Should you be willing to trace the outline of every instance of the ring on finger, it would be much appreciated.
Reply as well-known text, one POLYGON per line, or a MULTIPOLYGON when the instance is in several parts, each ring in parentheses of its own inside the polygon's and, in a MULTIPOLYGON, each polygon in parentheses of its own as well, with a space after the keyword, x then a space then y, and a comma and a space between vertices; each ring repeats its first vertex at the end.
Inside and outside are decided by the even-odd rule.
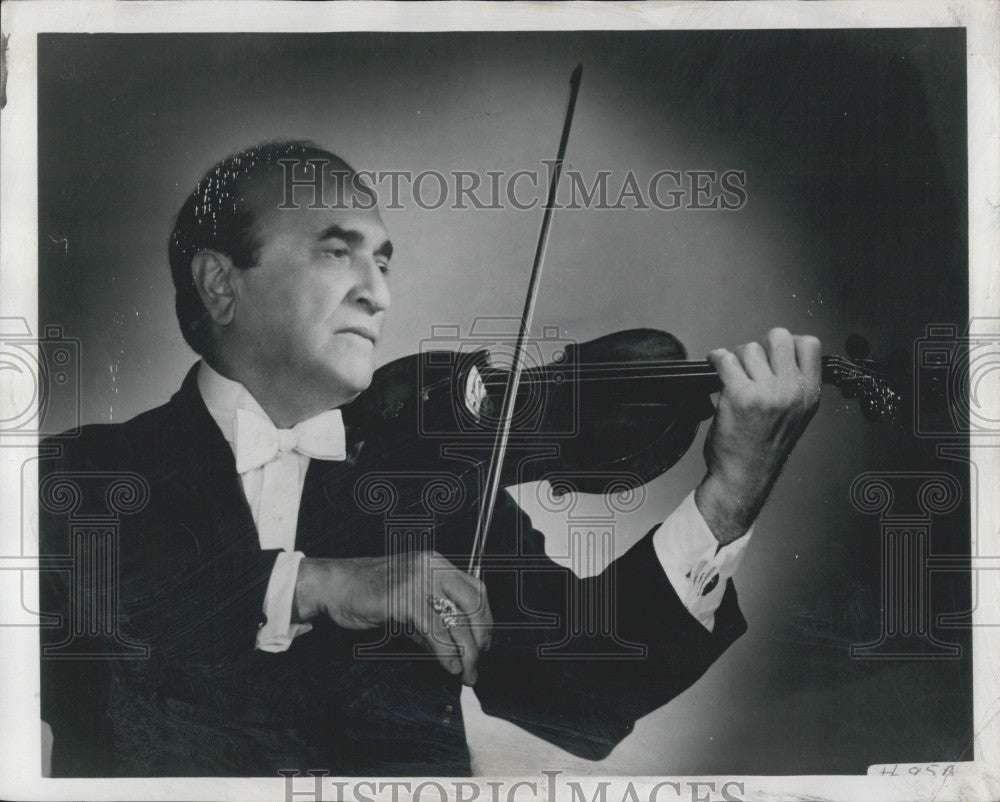
POLYGON ((431 607, 440 617, 442 624, 445 628, 453 628, 459 625, 461 616, 455 604, 449 599, 429 594, 427 600, 431 607))

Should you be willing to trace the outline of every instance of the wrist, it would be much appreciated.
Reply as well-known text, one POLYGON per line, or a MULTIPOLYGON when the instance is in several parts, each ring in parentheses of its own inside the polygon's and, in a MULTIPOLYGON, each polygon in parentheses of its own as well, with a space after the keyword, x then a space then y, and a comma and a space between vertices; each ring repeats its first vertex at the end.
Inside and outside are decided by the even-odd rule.
POLYGON ((299 563, 292 608, 292 623, 299 624, 308 623, 323 612, 320 608, 321 598, 319 590, 322 585, 321 576, 321 563, 326 562, 316 558, 304 557, 299 563))
POLYGON ((704 478, 695 491, 695 503, 704 520, 720 545, 726 545, 743 536, 752 526, 761 506, 758 493, 739 482, 733 482, 710 472, 704 478))

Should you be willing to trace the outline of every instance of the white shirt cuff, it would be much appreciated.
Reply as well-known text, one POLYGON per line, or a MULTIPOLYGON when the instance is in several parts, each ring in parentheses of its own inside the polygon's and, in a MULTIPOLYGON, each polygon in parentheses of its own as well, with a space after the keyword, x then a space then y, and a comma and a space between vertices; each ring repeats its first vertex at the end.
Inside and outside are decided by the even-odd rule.
POLYGON ((727 582, 738 568, 751 536, 753 527, 737 540, 721 547, 698 509, 692 491, 653 535, 653 546, 666 575, 679 598, 691 614, 711 632, 714 627, 714 615, 722 600, 727 582))
POLYGON ((304 555, 302 552, 283 552, 278 554, 270 576, 264 602, 264 614, 266 623, 257 631, 256 648, 268 652, 281 652, 288 649, 294 638, 311 630, 311 624, 291 624, 292 608, 299 564, 304 555))

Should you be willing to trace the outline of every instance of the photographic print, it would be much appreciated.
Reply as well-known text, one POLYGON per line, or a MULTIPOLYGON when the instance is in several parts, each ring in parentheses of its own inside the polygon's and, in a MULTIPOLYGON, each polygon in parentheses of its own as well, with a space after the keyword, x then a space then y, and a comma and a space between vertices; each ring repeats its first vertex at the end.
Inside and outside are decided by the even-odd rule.
POLYGON ((233 4, 145 5, 11 3, 4 30, 7 64, 3 177, 3 609, 12 717, 4 726, 7 785, 41 798, 530 799, 988 799, 996 790, 996 469, 999 312, 996 308, 996 51, 983 27, 997 24, 997 5, 912 3, 678 4, 628 11, 613 4, 233 4))

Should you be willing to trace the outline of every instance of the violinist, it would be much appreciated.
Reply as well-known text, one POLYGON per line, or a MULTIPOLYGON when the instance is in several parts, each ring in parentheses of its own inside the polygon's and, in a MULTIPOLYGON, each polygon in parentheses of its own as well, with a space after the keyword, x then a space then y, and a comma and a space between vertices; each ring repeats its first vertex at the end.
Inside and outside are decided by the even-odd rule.
MULTIPOLYGON (((391 466, 392 455, 372 456, 363 431, 345 424, 341 409, 364 393, 371 382, 385 315, 415 313, 392 294, 392 243, 379 213, 343 175, 354 173, 341 158, 308 142, 284 142, 248 149, 211 168, 180 210, 168 247, 182 335, 200 357, 171 401, 122 424, 87 426, 77 439, 54 439, 62 448, 41 479, 41 544, 46 556, 71 553, 67 512, 45 499, 46 477, 138 475, 149 494, 143 508, 121 518, 112 626, 80 636, 66 627, 42 629, 43 648, 75 641, 79 659, 42 658, 42 714, 53 730, 54 776, 275 776, 282 770, 326 769, 333 775, 467 775, 472 772, 459 699, 462 684, 473 687, 486 713, 503 718, 582 757, 599 760, 629 733, 638 718, 665 704, 697 680, 745 629, 733 580, 755 519, 820 398, 819 341, 773 328, 761 341, 708 355, 723 384, 704 450, 706 476, 674 513, 599 575, 582 580, 545 557, 543 537, 505 492, 496 501, 480 578, 465 572, 476 517, 465 507, 439 513, 433 527, 408 540, 393 539, 358 491, 359 481, 391 466), (307 177, 322 164, 326 206, 285 208, 282 160, 307 177), (612 638, 571 629, 572 604, 607 599, 615 624, 612 638)), ((49 571, 42 574, 42 611, 87 618, 100 576, 49 571)), ((427 488, 421 476, 393 476, 396 504, 418 504, 427 488)), ((80 507, 100 504, 108 488, 82 482, 80 507)))

